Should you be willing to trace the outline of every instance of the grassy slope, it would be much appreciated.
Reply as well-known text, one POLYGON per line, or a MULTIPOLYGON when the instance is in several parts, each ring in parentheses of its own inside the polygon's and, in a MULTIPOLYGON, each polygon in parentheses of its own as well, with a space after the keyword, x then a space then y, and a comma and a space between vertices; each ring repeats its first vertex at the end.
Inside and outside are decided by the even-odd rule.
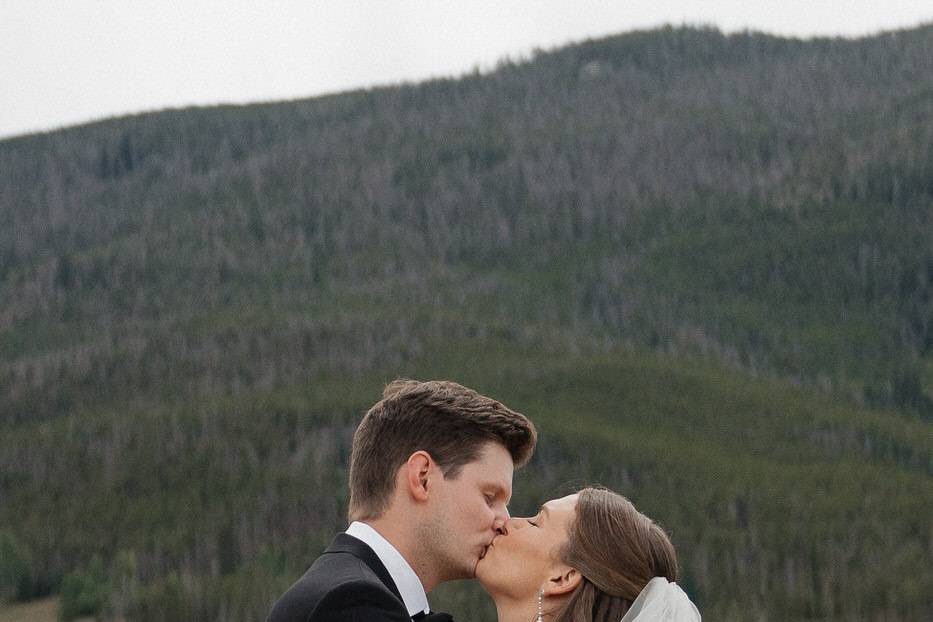
POLYGON ((46 598, 41 600, 28 603, 7 605, 0 605, 0 622, 58 622, 58 598, 46 598))

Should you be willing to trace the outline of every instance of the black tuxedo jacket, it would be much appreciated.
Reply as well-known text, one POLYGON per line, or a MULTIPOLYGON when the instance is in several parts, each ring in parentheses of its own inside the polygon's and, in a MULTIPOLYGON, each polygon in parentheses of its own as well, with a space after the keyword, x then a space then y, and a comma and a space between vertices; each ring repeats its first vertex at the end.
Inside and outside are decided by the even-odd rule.
POLYGON ((312 565, 308 570, 275 604, 266 622, 410 622, 411 620, 400 594, 388 571, 371 548, 357 538, 342 533, 337 535, 333 543, 312 565))

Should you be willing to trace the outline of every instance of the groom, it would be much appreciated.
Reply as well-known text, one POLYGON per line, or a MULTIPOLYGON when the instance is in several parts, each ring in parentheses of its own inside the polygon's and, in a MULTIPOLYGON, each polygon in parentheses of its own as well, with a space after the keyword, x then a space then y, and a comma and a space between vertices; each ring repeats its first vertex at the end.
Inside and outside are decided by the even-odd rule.
POLYGON ((429 610, 426 594, 441 582, 474 577, 477 562, 509 516, 506 506, 510 498, 513 468, 526 464, 534 449, 537 431, 528 419, 499 402, 453 382, 399 380, 387 386, 380 401, 367 412, 354 434, 350 470, 349 526, 276 603, 266 622, 344 622, 421 620, 429 610))

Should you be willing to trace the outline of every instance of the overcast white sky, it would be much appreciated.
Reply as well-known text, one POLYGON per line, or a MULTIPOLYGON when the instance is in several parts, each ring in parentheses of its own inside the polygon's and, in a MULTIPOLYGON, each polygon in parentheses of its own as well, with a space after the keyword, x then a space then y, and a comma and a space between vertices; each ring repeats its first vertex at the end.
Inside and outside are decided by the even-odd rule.
POLYGON ((746 28, 793 36, 834 35, 856 36, 933 22, 933 4, 927 0, 500 0, 159 0, 0 0, 0 137, 49 129, 121 114, 197 104, 240 103, 299 98, 354 88, 460 74, 476 66, 487 69, 504 56, 521 57, 536 47, 549 48, 572 41, 665 24, 713 24, 728 32, 746 28))

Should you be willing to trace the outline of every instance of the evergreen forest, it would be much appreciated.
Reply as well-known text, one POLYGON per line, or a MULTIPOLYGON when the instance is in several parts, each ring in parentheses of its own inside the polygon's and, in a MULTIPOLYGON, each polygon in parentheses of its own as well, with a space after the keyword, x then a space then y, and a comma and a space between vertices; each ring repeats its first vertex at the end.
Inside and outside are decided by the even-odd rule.
MULTIPOLYGON (((352 431, 387 383, 396 377, 450 378, 492 396, 533 418, 541 436, 535 458, 515 476, 512 515, 532 514, 541 502, 593 482, 618 490, 668 530, 678 551, 683 586, 709 621, 933 620, 933 25, 860 38, 789 39, 751 32, 725 34, 713 28, 667 27, 582 42, 461 76, 275 103, 166 110, 0 141, 0 603, 21 603, 57 594, 61 619, 262 621, 274 601, 346 525, 348 458, 352 431)), ((494 622, 494 608, 476 584, 442 585, 429 599, 461 621, 494 622)))

